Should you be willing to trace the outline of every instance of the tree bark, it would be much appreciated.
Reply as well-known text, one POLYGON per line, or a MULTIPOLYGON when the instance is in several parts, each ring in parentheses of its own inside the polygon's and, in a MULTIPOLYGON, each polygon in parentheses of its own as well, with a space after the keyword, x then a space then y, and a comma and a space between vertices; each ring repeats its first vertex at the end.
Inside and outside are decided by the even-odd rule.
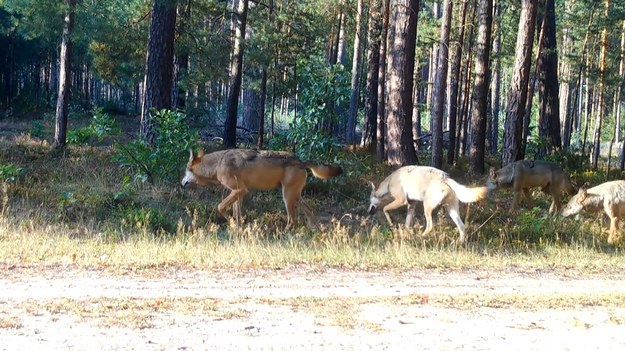
POLYGON ((432 146, 431 150, 432 166, 438 168, 442 168, 443 142, 443 123, 445 92, 445 88, 447 79, 448 63, 448 52, 450 31, 452 15, 452 0, 444 0, 443 13, 441 25, 441 35, 439 47, 438 60, 436 67, 435 81, 434 85, 432 113, 432 125, 431 129, 432 137, 432 146))
POLYGON ((390 164, 395 166, 400 165, 413 164, 418 163, 412 135, 412 99, 413 79, 416 39, 417 18, 419 7, 419 0, 392 0, 392 28, 389 38, 390 49, 388 55, 387 79, 388 87, 388 107, 387 111, 388 131, 388 146, 387 157, 390 164))
POLYGON ((460 72, 465 30, 466 19, 468 4, 468 0, 463 0, 463 3, 461 12, 462 19, 460 25, 460 33, 454 49, 452 52, 451 65, 450 90, 449 109, 449 117, 450 121, 449 126, 449 144, 447 156, 447 162, 450 166, 454 163, 456 146, 457 141, 456 136, 457 125, 458 101, 459 92, 460 72))
POLYGON ((491 109, 490 107, 491 113, 490 133, 488 138, 491 154, 496 154, 498 150, 499 134, 500 95, 501 85, 501 62, 500 58, 501 46, 501 33, 502 29, 499 25, 501 8, 500 0, 495 2, 493 12, 494 16, 493 25, 493 32, 495 36, 493 43, 493 52, 491 86, 491 109))
MULTIPOLYGON (((600 139, 603 120, 604 108, 605 80, 606 63, 607 41, 607 27, 603 27, 601 34, 601 44, 599 69, 598 94, 598 104, 596 118, 596 123, 593 141, 592 168, 596 170, 598 166, 598 161, 600 153, 600 139)), ((610 10, 610 0, 605 0, 605 17, 608 18, 610 10)))
POLYGON ((348 145, 355 144, 355 129, 357 117, 360 91, 359 87, 361 59, 361 46, 363 11, 363 0, 358 0, 357 9, 356 26, 353 55, 351 77, 351 94, 349 112, 346 130, 346 141, 348 145))
POLYGON ((71 90, 71 76, 72 54, 73 45, 71 37, 73 31, 76 0, 66 0, 66 11, 65 15, 60 56, 59 81, 58 93, 56 107, 54 145, 57 148, 64 148, 66 144, 68 115, 71 90))
POLYGON ((523 120, 526 100, 533 41, 535 26, 537 0, 528 0, 522 2, 522 6, 519 24, 519 28, 515 51, 515 59, 512 78, 507 106, 508 110, 506 115, 504 145, 502 156, 502 166, 521 159, 523 154, 522 145, 522 136, 523 120))
POLYGON ((380 58, 380 45, 382 25, 381 9, 385 1, 377 0, 373 0, 370 7, 370 11, 368 29, 367 68, 365 106, 366 116, 364 129, 362 137, 361 146, 370 150, 374 149, 376 136, 377 124, 377 99, 378 77, 380 58))
POLYGON ((558 61, 556 37, 556 25, 555 0, 545 0, 545 13, 542 25, 545 30, 541 30, 543 37, 540 41, 543 45, 539 48, 540 53, 537 65, 539 74, 538 79, 539 95, 541 98, 539 114, 539 136, 546 141, 544 148, 541 152, 541 158, 561 148, 560 119, 559 103, 558 66, 558 61))
POLYGON ((485 145, 486 133, 486 118, 488 97, 489 79, 489 64, 491 37, 492 19, 492 0, 479 0, 478 17, 479 24, 477 42, 477 46, 475 70, 475 82, 472 100, 471 127, 472 132, 469 150, 469 166, 471 173, 484 174, 485 145))
POLYGON ((386 55, 388 43, 389 31, 390 9, 390 0, 382 0, 384 5, 383 12, 383 20, 381 36, 380 53, 380 60, 378 76, 377 107, 377 120, 376 143, 376 160, 380 163, 386 161, 386 121, 386 93, 385 89, 386 83, 386 55))
POLYGON ((148 143, 153 144, 155 139, 153 127, 153 118, 151 110, 168 109, 172 107, 171 96, 172 96, 174 48, 176 16, 176 0, 153 0, 146 61, 146 73, 144 83, 144 93, 142 106, 140 134, 148 143))
POLYGON ((237 8, 235 9, 236 15, 236 24, 232 35, 233 41, 230 68, 230 86, 227 103, 227 113, 224 125, 224 146, 227 148, 235 148, 237 140, 236 133, 238 110, 238 102, 241 89, 244 46, 244 35, 246 28, 248 9, 248 0, 239 0, 237 8))

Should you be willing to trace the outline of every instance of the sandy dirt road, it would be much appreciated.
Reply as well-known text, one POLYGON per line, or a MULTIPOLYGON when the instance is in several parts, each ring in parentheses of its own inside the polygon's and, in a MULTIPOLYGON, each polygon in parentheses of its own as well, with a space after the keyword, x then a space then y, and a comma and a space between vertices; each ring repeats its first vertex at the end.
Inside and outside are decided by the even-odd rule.
POLYGON ((85 269, 64 266, 46 267, 0 266, 0 349, 7 350, 457 350, 616 350, 625 346, 625 306, 621 302, 625 295, 625 274, 586 275, 580 276, 570 272, 523 271, 510 269, 495 271, 461 271, 413 270, 405 272, 382 271, 366 272, 307 266, 296 266, 278 270, 230 271, 198 271, 170 268, 137 270, 85 269))

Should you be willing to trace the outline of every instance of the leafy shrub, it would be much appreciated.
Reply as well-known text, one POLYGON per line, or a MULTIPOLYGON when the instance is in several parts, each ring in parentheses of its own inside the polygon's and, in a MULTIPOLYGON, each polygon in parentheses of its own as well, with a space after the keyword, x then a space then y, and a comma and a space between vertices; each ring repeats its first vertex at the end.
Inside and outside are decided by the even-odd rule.
POLYGON ((152 145, 143 139, 137 139, 124 144, 118 137, 119 132, 114 121, 99 108, 94 115, 94 130, 96 135, 100 137, 110 136, 114 141, 115 151, 114 160, 122 166, 129 169, 136 174, 136 179, 145 179, 152 184, 157 179, 173 180, 178 177, 182 160, 187 160, 188 150, 195 147, 199 138, 198 133, 191 131, 186 121, 186 115, 179 112, 165 110, 153 112, 155 141, 152 145))
POLYGON ((332 150, 339 146, 338 142, 333 138, 331 129, 339 123, 339 111, 346 109, 349 93, 348 75, 342 65, 328 65, 323 58, 315 56, 298 62, 298 70, 302 78, 300 93, 301 112, 297 114, 289 126, 289 130, 286 134, 286 141, 299 157, 306 159, 317 159, 324 160, 330 155, 332 150))
POLYGON ((23 173, 23 169, 19 167, 17 167, 12 164, 0 164, 0 182, 13 182, 23 173))

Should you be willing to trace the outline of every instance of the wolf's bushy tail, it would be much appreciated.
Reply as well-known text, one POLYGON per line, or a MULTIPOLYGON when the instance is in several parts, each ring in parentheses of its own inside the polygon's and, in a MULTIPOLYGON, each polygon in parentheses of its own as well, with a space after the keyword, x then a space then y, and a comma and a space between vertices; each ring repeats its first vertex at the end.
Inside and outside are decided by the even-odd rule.
POLYGON ((319 164, 312 162, 305 162, 305 166, 310 169, 315 177, 323 179, 327 179, 332 178, 338 176, 344 172, 340 166, 325 164, 319 164))
POLYGON ((469 203, 478 201, 483 199, 487 197, 488 192, 488 188, 483 186, 481 187, 470 188, 463 185, 450 178, 447 178, 446 182, 452 189, 456 194, 459 200, 464 203, 469 203))

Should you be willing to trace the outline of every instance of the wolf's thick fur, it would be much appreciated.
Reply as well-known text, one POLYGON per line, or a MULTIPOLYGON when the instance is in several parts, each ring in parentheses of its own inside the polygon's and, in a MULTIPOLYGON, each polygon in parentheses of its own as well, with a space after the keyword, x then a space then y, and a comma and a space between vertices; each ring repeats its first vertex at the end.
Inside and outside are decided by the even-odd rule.
POLYGON ((513 208, 519 205, 521 198, 521 193, 523 193, 527 201, 530 208, 533 207, 533 201, 530 193, 530 189, 538 187, 547 195, 551 195, 553 200, 550 207, 549 212, 553 214, 559 212, 561 205, 561 194, 563 191, 571 195, 575 194, 576 189, 569 177, 564 171, 560 165, 552 162, 537 160, 521 160, 509 164, 502 168, 496 171, 491 167, 487 183, 487 187, 492 190, 501 187, 512 187, 514 192, 513 208))
POLYGON ((580 188, 577 194, 572 197, 562 210, 561 214, 565 217, 582 212, 595 213, 599 212, 603 209, 610 219, 610 226, 608 240, 608 244, 613 244, 617 239, 617 232, 620 220, 625 216, 625 180, 616 180, 614 181, 609 181, 588 189, 580 188))
POLYGON ((236 202, 235 217, 239 222, 241 200, 252 189, 268 190, 281 186, 287 214, 287 229, 297 224, 296 207, 301 204, 309 221, 314 223, 314 214, 312 210, 301 198, 301 193, 306 183, 307 175, 306 168, 310 169, 315 177, 326 179, 340 175, 343 171, 339 166, 318 164, 314 162, 303 162, 290 152, 235 149, 230 149, 205 154, 200 150, 195 157, 190 149, 190 157, 187 164, 185 176, 180 183, 183 188, 190 183, 202 185, 222 185, 232 192, 219 204, 217 210, 222 216, 227 217, 226 210, 236 202))
POLYGON ((423 235, 429 234, 433 228, 432 211, 441 205, 446 205, 447 212, 456 225, 460 233, 460 242, 464 242, 466 238, 464 225, 459 213, 459 201, 466 203, 478 201, 486 197, 489 190, 485 187, 469 188, 456 182, 445 172, 432 167, 420 166, 405 166, 396 170, 380 183, 378 187, 371 183, 372 190, 370 200, 369 214, 373 214, 381 207, 388 222, 393 225, 392 221, 388 212, 403 206, 409 206, 405 226, 411 226, 417 201, 422 201, 426 220, 426 227, 423 235))

